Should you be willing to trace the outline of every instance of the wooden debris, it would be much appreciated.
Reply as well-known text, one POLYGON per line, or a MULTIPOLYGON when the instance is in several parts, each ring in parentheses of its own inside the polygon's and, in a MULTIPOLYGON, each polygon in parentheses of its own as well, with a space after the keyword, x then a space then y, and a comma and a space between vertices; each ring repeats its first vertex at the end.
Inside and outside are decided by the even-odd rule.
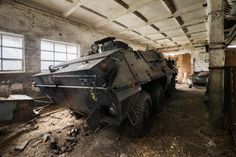
POLYGON ((24 142, 18 144, 15 148, 15 150, 22 151, 23 151, 29 142, 29 140, 25 140, 24 142))

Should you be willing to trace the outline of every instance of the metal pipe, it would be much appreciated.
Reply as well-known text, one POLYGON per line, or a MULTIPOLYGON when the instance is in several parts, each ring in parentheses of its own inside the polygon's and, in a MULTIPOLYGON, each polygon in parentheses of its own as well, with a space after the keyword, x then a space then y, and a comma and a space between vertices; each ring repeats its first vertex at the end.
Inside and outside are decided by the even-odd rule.
POLYGON ((98 87, 84 86, 70 86, 56 85, 40 85, 36 84, 35 87, 41 87, 56 88, 64 88, 79 89, 94 89, 103 90, 107 90, 107 88, 102 87, 98 87))

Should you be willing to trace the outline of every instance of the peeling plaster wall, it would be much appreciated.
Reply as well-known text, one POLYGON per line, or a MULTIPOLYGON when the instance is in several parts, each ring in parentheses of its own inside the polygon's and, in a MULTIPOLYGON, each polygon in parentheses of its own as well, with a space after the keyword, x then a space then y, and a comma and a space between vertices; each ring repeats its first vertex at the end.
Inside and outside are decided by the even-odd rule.
MULTIPOLYGON (((80 45, 80 49, 81 55, 86 55, 89 50, 90 50, 90 46, 93 42, 106 36, 105 34, 99 33, 93 29, 85 26, 73 23, 68 20, 52 15, 38 11, 28 7, 14 4, 6 3, 0 0, 0 31, 24 35, 25 63, 25 71, 18 73, 0 73, 0 95, 5 94, 16 93, 27 94, 33 96, 39 94, 38 89, 33 86, 32 79, 32 75, 36 73, 40 72, 40 45, 41 39, 47 39, 65 42, 72 43, 80 45)), ((141 48, 137 45, 130 45, 135 47, 133 49, 141 48)))

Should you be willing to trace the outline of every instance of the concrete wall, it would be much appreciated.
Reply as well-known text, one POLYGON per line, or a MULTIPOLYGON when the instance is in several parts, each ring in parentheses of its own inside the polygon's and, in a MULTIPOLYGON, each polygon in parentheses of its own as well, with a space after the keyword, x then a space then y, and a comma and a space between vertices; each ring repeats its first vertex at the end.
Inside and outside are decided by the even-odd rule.
MULTIPOLYGON (((65 42, 72 43, 80 45, 80 49, 81 55, 85 55, 90 50, 90 46, 93 42, 106 36, 106 35, 98 32, 93 29, 89 28, 85 26, 74 23, 66 19, 62 18, 30 8, 25 6, 7 3, 0 1, 0 31, 5 32, 20 34, 24 35, 25 53, 25 72, 15 73, 0 73, 0 94, 21 93, 27 94, 32 96, 37 95, 38 89, 33 87, 32 82, 32 75, 36 73, 40 72, 40 45, 41 39, 47 39, 65 42)), ((136 49, 142 47, 137 45, 131 45, 136 49)))

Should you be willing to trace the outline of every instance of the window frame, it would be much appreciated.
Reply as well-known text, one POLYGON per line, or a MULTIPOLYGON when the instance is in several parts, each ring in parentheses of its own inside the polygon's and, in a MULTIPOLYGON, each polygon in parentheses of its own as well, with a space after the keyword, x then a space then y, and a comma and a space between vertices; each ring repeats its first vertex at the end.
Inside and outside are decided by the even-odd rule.
POLYGON ((0 31, 0 50, 1 48, 0 60, 0 62, 1 60, 0 65, 1 63, 0 68, 1 66, 0 70, 0 74, 5 73, 21 73, 25 72, 25 40, 24 35, 18 34, 13 33, 5 32, 0 31), (7 46, 3 46, 3 38, 4 34, 5 36, 16 37, 23 39, 22 40, 22 46, 21 48, 17 47, 7 46), (3 48, 10 48, 22 50, 22 59, 7 58, 3 58, 3 48), (21 69, 17 70, 19 69, 13 70, 3 70, 3 61, 20 61, 22 62, 22 66, 21 69))
POLYGON ((72 54, 77 56, 76 57, 75 59, 79 59, 80 57, 80 45, 78 44, 65 42, 53 40, 45 39, 41 39, 40 44, 40 70, 42 71, 46 71, 49 69, 42 69, 42 62, 53 62, 53 66, 54 65, 58 62, 62 62, 61 63, 68 61, 68 54, 72 54), (42 49, 42 42, 52 43, 53 45, 53 50, 48 50, 42 49), (48 59, 49 60, 45 59, 42 59, 42 52, 48 52, 53 53, 53 58, 52 60, 48 59), (56 51, 55 45, 58 44, 65 45, 66 47, 66 51, 64 52, 56 51), (58 53, 65 54, 66 56, 66 60, 62 61, 63 60, 56 60, 56 53, 58 53), (74 53, 68 52, 68 46, 75 46, 76 48, 76 53, 74 53))

